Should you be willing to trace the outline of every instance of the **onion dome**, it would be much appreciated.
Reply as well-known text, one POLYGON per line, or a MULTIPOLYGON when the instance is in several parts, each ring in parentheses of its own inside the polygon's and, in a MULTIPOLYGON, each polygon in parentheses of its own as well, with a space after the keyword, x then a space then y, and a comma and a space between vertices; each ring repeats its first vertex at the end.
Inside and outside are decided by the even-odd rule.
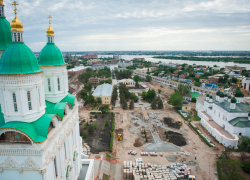
POLYGON ((51 26, 51 22, 50 18, 53 18, 49 15, 48 19, 49 17, 49 28, 46 30, 47 36, 54 36, 54 30, 51 26))
MULTIPOLYGON (((51 66, 64 65, 66 64, 64 60, 64 58, 61 51, 60 50, 54 43, 54 29, 53 32, 53 36, 52 33, 48 33, 48 31, 47 29, 47 33, 48 41, 44 48, 41 51, 39 55, 39 62, 40 66, 51 66)), ((48 29, 52 29, 51 26, 51 22, 50 18, 52 18, 53 17, 49 16, 49 27, 48 29)))
POLYGON ((209 94, 207 94, 206 97, 209 97, 209 94))
POLYGON ((17 20, 16 5, 18 5, 14 0, 15 12, 15 17, 11 25, 12 40, 12 44, 5 50, 0 60, 0 74, 20 74, 37 73, 42 71, 39 66, 38 63, 37 59, 35 55, 31 50, 31 49, 26 46, 23 42, 23 35, 22 26, 23 28, 21 21, 17 20))
POLYGON ((249 118, 250 117, 250 113, 248 113, 249 118))
POLYGON ((243 92, 238 88, 240 87, 238 87, 235 92, 235 97, 244 97, 244 96, 243 92))
POLYGON ((217 91, 216 95, 219 96, 221 92, 219 91, 217 91))
POLYGON ((2 9, 2 13, 0 15, 0 51, 2 51, 6 50, 11 43, 12 42, 11 35, 11 31, 10 31, 11 29, 10 24, 6 19, 4 15, 4 7, 3 0, 0 0, 0 5, 2 9))
POLYGON ((213 96, 210 96, 210 99, 213 99, 213 96))
POLYGON ((234 96, 231 100, 231 103, 236 103, 237 101, 235 97, 234 96))
POLYGON ((224 94, 224 97, 228 97, 228 95, 226 94, 224 94))
POLYGON ((183 104, 189 104, 188 101, 184 100, 186 101, 183 101, 183 104))
POLYGON ((228 98, 231 99, 231 96, 229 94, 228 98))
POLYGON ((224 97, 224 94, 221 92, 219 96, 222 97, 224 97))

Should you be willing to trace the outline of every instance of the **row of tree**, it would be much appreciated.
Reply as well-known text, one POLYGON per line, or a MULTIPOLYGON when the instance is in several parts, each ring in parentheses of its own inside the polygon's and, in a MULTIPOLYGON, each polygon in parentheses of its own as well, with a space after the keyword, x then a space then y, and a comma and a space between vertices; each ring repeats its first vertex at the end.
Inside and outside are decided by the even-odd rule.
POLYGON ((108 78, 112 76, 111 75, 110 69, 105 66, 104 69, 101 69, 97 72, 95 69, 94 71, 90 68, 88 68, 87 67, 86 72, 84 72, 78 75, 78 80, 83 83, 88 83, 89 78, 94 77, 104 77, 108 78))
POLYGON ((114 70, 114 74, 116 75, 116 79, 120 80, 121 79, 128 79, 132 77, 132 75, 133 71, 131 70, 124 70, 122 71, 114 70))
POLYGON ((128 108, 127 101, 130 100, 131 100, 130 102, 129 109, 134 109, 134 102, 138 102, 138 97, 135 95, 129 92, 128 88, 125 84, 121 84, 119 87, 120 99, 120 103, 123 109, 127 109, 128 108))

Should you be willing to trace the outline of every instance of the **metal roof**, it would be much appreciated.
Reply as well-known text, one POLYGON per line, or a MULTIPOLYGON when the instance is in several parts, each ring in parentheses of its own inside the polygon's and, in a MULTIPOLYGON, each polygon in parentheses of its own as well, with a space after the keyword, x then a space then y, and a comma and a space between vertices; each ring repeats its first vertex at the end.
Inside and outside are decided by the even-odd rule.
POLYGON ((107 84, 103 84, 98 86, 97 87, 93 93, 93 96, 97 97, 102 96, 111 96, 113 87, 113 85, 107 84))
POLYGON ((118 81, 119 83, 122 82, 136 82, 134 80, 130 79, 123 79, 118 81))
POLYGON ((229 121, 230 124, 236 127, 242 127, 240 128, 250 127, 250 120, 248 120, 248 117, 238 117, 236 118, 235 118, 229 121))

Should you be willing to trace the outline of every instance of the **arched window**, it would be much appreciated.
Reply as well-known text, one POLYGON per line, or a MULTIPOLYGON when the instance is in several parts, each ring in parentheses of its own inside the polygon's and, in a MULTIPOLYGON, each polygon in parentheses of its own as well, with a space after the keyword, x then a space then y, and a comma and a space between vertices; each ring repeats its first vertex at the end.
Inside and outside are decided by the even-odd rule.
POLYGON ((54 128, 56 127, 54 126, 53 121, 52 123, 51 121, 48 129, 48 133, 54 128))
POLYGON ((27 94, 28 106, 29 110, 32 110, 32 106, 31 99, 30 91, 28 91, 27 94))
POLYGON ((17 37, 15 32, 14 35, 14 41, 17 41, 17 37))
POLYGON ((17 103, 16 98, 16 94, 14 93, 12 93, 13 98, 14 110, 16 112, 18 112, 17 103))
POLYGON ((3 16, 3 7, 0 7, 0 16, 3 16))
POLYGON ((18 41, 20 41, 20 33, 17 33, 18 37, 18 41))
POLYGON ((48 78, 48 91, 51 92, 51 89, 50 78, 48 78))
POLYGON ((39 104, 41 107, 41 98, 40 100, 41 96, 40 98, 40 92, 38 88, 38 92, 39 104))
POLYGON ((50 43, 50 38, 48 36, 48 43, 50 43))
POLYGON ((61 79, 57 78, 58 87, 58 91, 60 91, 60 80, 61 79))

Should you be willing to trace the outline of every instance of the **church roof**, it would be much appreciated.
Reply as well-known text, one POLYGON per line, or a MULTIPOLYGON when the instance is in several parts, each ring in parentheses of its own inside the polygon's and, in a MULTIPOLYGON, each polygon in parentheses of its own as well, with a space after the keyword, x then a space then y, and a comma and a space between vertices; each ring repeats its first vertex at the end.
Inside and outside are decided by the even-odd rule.
POLYGON ((0 50, 4 51, 4 49, 5 51, 12 42, 11 33, 10 29, 11 31, 10 23, 4 18, 6 17, 0 17, 0 50))
POLYGON ((238 117, 236 118, 235 118, 229 121, 230 124, 236 127, 242 127, 240 128, 250 127, 250 120, 248 120, 248 117, 238 117))
POLYGON ((5 123, 4 116, 1 110, 1 105, 0 108, 0 130, 3 129, 15 129, 20 131, 27 135, 32 141, 36 143, 40 143, 46 140, 47 138, 49 126, 51 121, 54 116, 60 116, 60 119, 63 120, 63 116, 64 110, 66 105, 69 104, 73 107, 73 103, 76 97, 76 95, 74 95, 68 94, 61 102, 57 103, 53 103, 46 101, 46 105, 45 114, 35 121, 30 123, 24 122, 20 122, 16 121, 5 123))
POLYGON ((226 101, 222 102, 217 102, 213 103, 220 107, 227 111, 227 112, 232 113, 248 113, 250 110, 250 106, 247 105, 243 103, 238 103, 237 102, 236 107, 235 109, 231 109, 230 106, 231 103, 226 101))
POLYGON ((53 43, 47 43, 43 49, 41 51, 39 55, 39 64, 42 66, 51 66, 64 65, 66 64, 64 60, 64 58, 59 48, 53 43))
POLYGON ((29 47, 28 47, 22 42, 13 42, 4 52, 0 60, 0 74, 20 74, 37 73, 42 71, 39 65, 36 57, 29 47))

